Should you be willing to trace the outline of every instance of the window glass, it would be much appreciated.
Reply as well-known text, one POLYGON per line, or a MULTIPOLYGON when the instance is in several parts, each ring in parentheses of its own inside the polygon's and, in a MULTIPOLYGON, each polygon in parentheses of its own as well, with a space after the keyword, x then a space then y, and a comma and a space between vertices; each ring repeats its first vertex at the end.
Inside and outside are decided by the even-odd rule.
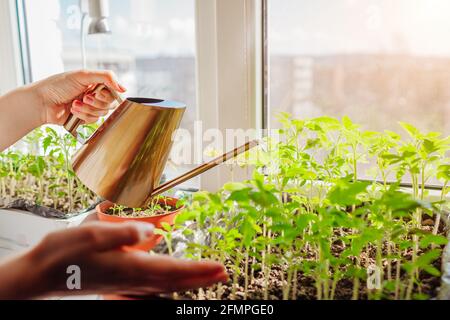
POLYGON ((271 68, 270 91, 270 119, 272 128, 277 126, 275 115, 281 111, 289 112, 298 117, 312 117, 324 115, 339 117, 346 115, 370 130, 391 130, 400 131, 399 121, 408 122, 424 130, 450 134, 450 42, 448 38, 450 31, 450 2, 446 0, 285 0, 281 1, 269 0, 269 33, 271 68))
MULTIPOLYGON (((127 96, 149 97, 175 100, 187 103, 188 107, 181 127, 192 132, 197 115, 196 101, 195 18, 195 0, 109 0, 110 14, 109 21, 112 32, 110 35, 90 35, 85 38, 87 67, 91 69, 107 69, 115 71, 120 80, 128 89, 127 96)), ((25 0, 32 77, 35 81, 60 72, 82 68, 81 31, 82 12, 79 0, 25 0)), ((168 165, 167 172, 169 177, 182 173, 191 167, 168 165)), ((186 185, 194 187, 198 184, 198 180, 193 180, 186 185)), ((89 19, 85 22, 89 25, 89 19)))

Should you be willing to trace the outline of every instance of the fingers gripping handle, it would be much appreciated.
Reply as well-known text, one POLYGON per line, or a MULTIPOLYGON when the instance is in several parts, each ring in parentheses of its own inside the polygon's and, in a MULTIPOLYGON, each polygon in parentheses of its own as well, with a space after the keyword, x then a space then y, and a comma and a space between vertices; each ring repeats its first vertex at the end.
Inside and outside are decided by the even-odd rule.
MULTIPOLYGON (((70 114, 69 117, 64 125, 64 127, 70 134, 76 138, 78 138, 78 134, 77 131, 79 127, 83 124, 83 121, 72 114, 70 114)), ((109 90, 117 102, 118 101, 120 104, 123 100, 122 99, 117 92, 103 84, 99 84, 94 87, 86 92, 85 95, 90 94, 95 95, 105 89, 109 90)))

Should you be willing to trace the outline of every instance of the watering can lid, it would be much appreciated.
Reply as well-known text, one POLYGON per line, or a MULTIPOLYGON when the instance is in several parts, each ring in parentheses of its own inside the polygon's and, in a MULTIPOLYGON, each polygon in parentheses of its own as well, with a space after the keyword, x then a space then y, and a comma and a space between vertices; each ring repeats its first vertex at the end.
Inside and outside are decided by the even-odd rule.
POLYGON ((164 108, 181 109, 186 108, 186 105, 182 103, 174 101, 169 100, 165 100, 146 98, 135 98, 134 97, 126 99, 132 102, 147 106, 157 107, 164 108))

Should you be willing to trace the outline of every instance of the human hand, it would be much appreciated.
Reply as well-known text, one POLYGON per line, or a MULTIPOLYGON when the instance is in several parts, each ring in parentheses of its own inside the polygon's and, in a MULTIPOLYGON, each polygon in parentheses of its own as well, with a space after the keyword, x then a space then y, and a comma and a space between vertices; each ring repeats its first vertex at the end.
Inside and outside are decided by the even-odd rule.
POLYGON ((118 83, 114 74, 109 71, 94 71, 80 70, 82 71, 68 72, 54 76, 36 83, 31 86, 37 96, 41 110, 42 124, 49 124, 64 125, 71 113, 83 121, 87 124, 94 123, 100 118, 107 115, 114 100, 112 95, 106 88, 95 95, 84 95, 87 90, 98 84, 103 84, 118 92, 123 93, 127 90, 118 83))
POLYGON ((152 256, 143 252, 126 252, 119 249, 123 246, 129 246, 140 242, 152 234, 152 225, 137 223, 114 224, 102 223, 90 223, 78 228, 54 233, 48 236, 34 249, 22 256, 0 266, 0 299, 26 299, 36 297, 99 294, 114 294, 136 296, 148 296, 153 294, 177 292, 209 286, 215 283, 229 281, 223 265, 213 262, 195 262, 180 260, 164 256, 152 256), (72 291, 67 288, 67 270, 69 266, 78 266, 81 271, 81 289, 72 291))

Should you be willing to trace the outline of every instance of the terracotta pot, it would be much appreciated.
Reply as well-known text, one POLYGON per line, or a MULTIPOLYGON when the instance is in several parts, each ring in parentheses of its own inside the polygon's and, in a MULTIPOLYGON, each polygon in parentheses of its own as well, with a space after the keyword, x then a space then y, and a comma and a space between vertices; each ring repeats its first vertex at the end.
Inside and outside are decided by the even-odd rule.
MULTIPOLYGON (((149 217, 139 217, 135 218, 131 217, 122 217, 114 216, 106 214, 107 210, 113 207, 115 205, 108 201, 106 201, 97 206, 96 211, 97 211, 97 215, 100 221, 115 223, 121 223, 128 222, 132 221, 141 222, 152 224, 158 229, 162 229, 162 223, 167 223, 173 227, 176 216, 181 213, 185 206, 183 206, 167 214, 160 215, 149 217)), ((154 235, 144 242, 130 247, 124 247, 123 249, 127 251, 143 251, 147 252, 151 250, 159 244, 162 240, 164 236, 158 235, 154 235)), ((175 198, 170 198, 168 197, 161 201, 160 205, 167 204, 173 207, 176 207, 179 200, 175 198)))

